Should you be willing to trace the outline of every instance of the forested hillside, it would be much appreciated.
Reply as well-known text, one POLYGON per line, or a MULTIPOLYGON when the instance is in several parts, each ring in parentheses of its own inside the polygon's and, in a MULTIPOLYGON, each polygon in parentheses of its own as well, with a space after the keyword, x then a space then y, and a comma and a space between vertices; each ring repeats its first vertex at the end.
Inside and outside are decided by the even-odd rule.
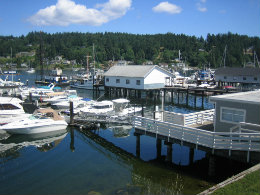
MULTIPOLYGON (((13 56, 19 52, 32 51, 36 51, 36 57, 35 64, 39 63, 39 59, 40 43, 42 42, 44 58, 51 60, 56 56, 60 55, 69 60, 75 60, 79 63, 85 63, 86 55, 92 55, 92 45, 95 44, 96 61, 105 64, 110 60, 116 60, 123 59, 128 61, 132 61, 136 64, 141 64, 147 60, 152 61, 156 64, 161 62, 168 63, 172 63, 174 59, 178 58, 178 51, 181 51, 182 60, 187 62, 191 66, 201 67, 204 65, 209 65, 213 68, 220 67, 225 47, 227 45, 226 60, 226 66, 242 66, 243 64, 253 60, 253 52, 256 51, 258 58, 260 55, 260 41, 259 37, 250 37, 231 33, 214 35, 208 34, 205 40, 203 37, 188 36, 183 34, 177 35, 172 33, 148 35, 139 35, 123 33, 80 33, 76 32, 70 33, 60 33, 52 34, 36 32, 32 32, 24 36, 17 37, 9 36, 0 36, 0 57, 10 56, 11 47, 13 56)), ((18 63, 24 61, 20 59, 18 63)), ((19 59, 14 59, 14 61, 19 59)))

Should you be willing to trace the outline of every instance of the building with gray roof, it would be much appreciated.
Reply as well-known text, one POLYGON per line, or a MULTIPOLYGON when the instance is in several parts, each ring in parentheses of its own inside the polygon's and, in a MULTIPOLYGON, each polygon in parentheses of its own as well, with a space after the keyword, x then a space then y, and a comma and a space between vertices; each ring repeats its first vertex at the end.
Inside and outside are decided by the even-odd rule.
POLYGON ((171 81, 174 76, 173 74, 161 68, 156 65, 151 66, 151 65, 129 65, 125 66, 114 66, 109 69, 104 75, 105 79, 105 86, 108 87, 124 88, 131 89, 156 89, 164 87, 166 85, 170 85, 170 84, 166 82, 171 82, 171 81))

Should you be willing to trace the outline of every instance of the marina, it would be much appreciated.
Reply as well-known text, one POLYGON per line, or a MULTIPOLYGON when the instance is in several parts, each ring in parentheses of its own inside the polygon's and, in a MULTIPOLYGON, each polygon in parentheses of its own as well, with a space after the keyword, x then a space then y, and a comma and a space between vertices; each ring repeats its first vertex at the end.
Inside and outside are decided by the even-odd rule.
MULTIPOLYGON (((90 100, 101 102, 105 100, 109 102, 126 103, 130 102, 131 107, 142 108, 122 120, 114 118, 114 114, 104 115, 96 111, 85 111, 87 113, 83 118, 73 112, 79 108, 74 108, 73 103, 68 104, 68 120, 69 126, 62 131, 32 135, 7 135, 0 130, 0 159, 1 166, 0 193, 35 194, 43 186, 41 193, 60 194, 90 194, 94 193, 101 194, 173 194, 177 193, 186 194, 196 194, 205 190, 232 175, 240 172, 259 161, 254 157, 254 153, 259 154, 259 136, 249 144, 245 138, 253 134, 243 134, 244 138, 237 134, 233 134, 233 140, 231 140, 228 133, 210 132, 207 125, 213 122, 214 106, 210 99, 210 95, 217 94, 233 94, 233 91, 173 87, 166 87, 159 89, 138 91, 116 88, 103 91, 76 89, 77 96, 90 100), (242 162, 236 157, 237 149, 244 150, 242 162), (37 178, 40 182, 32 187, 30 183, 37 178)), ((29 86, 33 85, 33 74, 22 73, 21 82, 29 81, 29 86)), ((39 107, 48 105, 43 101, 37 101, 39 107)), ((56 92, 61 99, 65 98, 64 93, 56 92)))

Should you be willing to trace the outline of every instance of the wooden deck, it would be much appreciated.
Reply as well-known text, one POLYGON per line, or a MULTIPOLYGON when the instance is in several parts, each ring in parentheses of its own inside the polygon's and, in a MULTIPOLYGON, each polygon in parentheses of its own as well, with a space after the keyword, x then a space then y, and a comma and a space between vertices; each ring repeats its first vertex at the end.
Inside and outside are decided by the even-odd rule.
POLYGON ((182 143, 184 142, 192 144, 197 148, 201 146, 207 148, 212 151, 213 154, 215 150, 227 150, 230 156, 232 151, 237 151, 247 152, 247 159, 248 163, 250 159, 250 152, 257 152, 259 155, 260 149, 260 133, 249 133, 227 132, 214 132, 209 130, 205 130, 193 127, 175 124, 168 122, 151 119, 142 117, 134 116, 133 119, 133 127, 137 130, 153 136, 157 138, 158 136, 169 142, 173 139, 178 140, 182 143))

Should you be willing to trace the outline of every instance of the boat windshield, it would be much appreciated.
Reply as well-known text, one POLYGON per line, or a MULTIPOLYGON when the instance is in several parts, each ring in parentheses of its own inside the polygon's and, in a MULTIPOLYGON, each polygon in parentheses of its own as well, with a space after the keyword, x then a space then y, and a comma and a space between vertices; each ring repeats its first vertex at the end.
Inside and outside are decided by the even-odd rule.
POLYGON ((113 106, 111 105, 97 105, 93 106, 93 108, 98 109, 102 109, 111 108, 113 106))

